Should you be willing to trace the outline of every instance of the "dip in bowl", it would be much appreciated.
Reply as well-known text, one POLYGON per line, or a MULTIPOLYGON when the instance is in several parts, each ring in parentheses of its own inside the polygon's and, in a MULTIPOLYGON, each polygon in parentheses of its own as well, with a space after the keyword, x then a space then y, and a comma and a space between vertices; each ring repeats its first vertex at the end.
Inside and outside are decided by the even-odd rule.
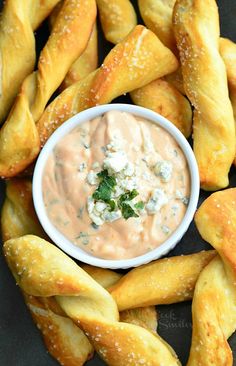
POLYGON ((156 113, 141 107, 122 104, 112 104, 95 107, 84 111, 73 117, 56 130, 46 143, 40 154, 35 168, 33 180, 33 198, 36 211, 44 230, 59 247, 70 255, 86 263, 97 266, 111 268, 126 268, 143 264, 164 255, 176 245, 186 231, 192 219, 197 205, 199 190, 199 179, 197 165, 192 150, 184 136, 168 121, 156 113))

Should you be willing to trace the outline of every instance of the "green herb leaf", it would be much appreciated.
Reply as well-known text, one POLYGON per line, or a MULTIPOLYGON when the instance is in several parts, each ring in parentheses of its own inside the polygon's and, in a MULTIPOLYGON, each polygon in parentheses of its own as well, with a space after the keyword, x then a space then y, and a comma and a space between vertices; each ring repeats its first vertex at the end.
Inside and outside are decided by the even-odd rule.
POLYGON ((109 204, 110 208, 110 211, 114 211, 116 207, 116 204, 114 200, 110 200, 105 203, 109 204))
POLYGON ((108 176, 108 171, 106 170, 104 170, 98 173, 97 174, 98 177, 103 179, 108 176))
POLYGON ((121 209, 122 215, 126 220, 131 217, 139 217, 135 212, 131 206, 127 203, 123 202, 125 203, 122 203, 121 209))
POLYGON ((97 189, 95 191, 92 196, 95 200, 101 200, 105 202, 110 201, 111 195, 112 192, 117 183, 115 177, 109 176, 107 170, 104 170, 97 174, 97 175, 100 179, 101 180, 99 185, 97 189))
POLYGON ((140 201, 138 202, 133 206, 138 210, 142 210, 144 207, 144 202, 142 201, 140 201))
POLYGON ((138 194, 137 190, 136 189, 132 189, 134 190, 128 192, 121 195, 120 194, 119 200, 120 205, 121 203, 126 201, 130 201, 135 198, 138 194))

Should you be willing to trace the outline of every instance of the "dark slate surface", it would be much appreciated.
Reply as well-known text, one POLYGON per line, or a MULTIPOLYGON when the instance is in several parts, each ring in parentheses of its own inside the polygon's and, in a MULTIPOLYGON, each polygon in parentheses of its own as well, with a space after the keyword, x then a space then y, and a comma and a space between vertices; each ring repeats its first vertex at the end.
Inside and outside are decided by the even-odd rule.
MULTIPOLYGON (((10 273, 1 254, 0 255, 0 366, 56 366, 58 364, 47 352, 44 346, 39 332, 34 325, 28 312, 24 304, 21 294, 10 273)), ((191 303, 185 303, 168 306, 160 306, 158 309, 160 316, 158 333, 174 348, 183 364, 186 364, 188 356, 191 339, 191 303)), ((236 8, 236 0, 217 0, 219 6, 221 23, 221 34, 236 41, 236 28, 235 24, 236 8)), ((193 223, 181 242, 170 255, 186 254, 196 252, 209 246, 202 241, 193 223)), ((38 48, 44 44, 47 36, 47 27, 43 26, 38 30, 36 35, 38 48)), ((104 56, 111 47, 101 36, 99 44, 100 46, 100 61, 104 56)), ((235 356, 235 360, 234 365, 236 365, 236 334, 229 339, 231 347, 235 356)), ((86 364, 93 366, 105 365, 101 360, 96 357, 86 364)), ((0 207, 4 198, 5 191, 4 182, 0 181, 0 207)), ((231 171, 230 186, 236 186, 236 176, 235 171, 231 171)), ((200 203, 207 197, 206 193, 201 192, 200 203)), ((127 97, 117 98, 122 102, 130 102, 127 97)))

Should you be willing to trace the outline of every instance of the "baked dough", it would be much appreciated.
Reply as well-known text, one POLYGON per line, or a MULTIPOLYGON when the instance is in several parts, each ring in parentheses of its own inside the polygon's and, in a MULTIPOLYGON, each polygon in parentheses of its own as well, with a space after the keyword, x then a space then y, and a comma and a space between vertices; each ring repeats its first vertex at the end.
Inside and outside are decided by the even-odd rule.
POLYGON ((61 93, 46 109, 39 121, 37 125, 42 146, 51 134, 65 121, 77 113, 92 106, 108 103, 117 97, 147 84, 156 79, 177 69, 178 67, 178 61, 171 51, 164 46, 158 39, 153 32, 149 31, 143 26, 139 25, 130 33, 126 39, 114 47, 106 57, 101 67, 80 81, 72 85, 61 93))
POLYGON ((210 243, 220 254, 207 265, 200 275, 195 288, 192 307, 193 327, 192 344, 188 366, 233 365, 233 359, 231 350, 227 340, 236 329, 236 231, 236 188, 215 193, 205 200, 197 212, 195 219, 197 227, 203 239, 210 243))
POLYGON ((193 133, 194 145, 194 151, 197 161, 200 175, 201 187, 206 190, 217 190, 225 187, 229 184, 228 174, 235 155, 235 131, 232 107, 228 96, 227 77, 224 63, 219 53, 219 19, 217 6, 214 0, 177 0, 174 9, 173 18, 174 30, 180 55, 184 83, 184 87, 188 97, 195 108, 194 113, 193 133))
POLYGON ((40 24, 47 16, 59 0, 44 0, 46 1, 34 0, 29 2, 20 0, 9 0, 5 2, 1 15, 0 34, 0 123, 3 123, 8 114, 8 113, 24 79, 33 71, 36 59, 35 48, 35 41, 34 32, 40 24))
POLYGON ((38 70, 25 79, 8 118, 0 132, 0 177, 12 177, 26 168, 36 157, 40 149, 40 143, 38 133, 35 124, 43 112, 46 105, 49 99, 62 82, 67 72, 71 65, 84 50, 87 44, 96 16, 96 5, 95 0, 88 0, 85 2, 81 0, 66 0, 58 16, 52 32, 47 42, 40 55, 38 65, 38 70))
POLYGON ((97 28, 96 24, 95 22, 92 33, 89 40, 86 48, 80 57, 73 63, 65 77, 60 87, 61 91, 65 89, 76 82, 84 78, 95 70, 98 66, 98 49, 97 28))
POLYGON ((172 25, 172 16, 173 8, 176 0, 138 0, 138 4, 141 15, 144 22, 147 27, 154 32, 163 43, 165 45, 170 48, 177 56, 178 52, 174 35, 172 25))
POLYGON ((192 129, 192 111, 191 106, 187 98, 184 97, 171 83, 167 81, 162 78, 160 78, 142 87, 131 92, 130 95, 132 100, 135 104, 152 110, 160 114, 166 118, 170 121, 183 133, 185 137, 189 137, 191 133, 192 129))
MULTIPOLYGON (((236 44, 228 39, 224 38, 220 38, 220 51, 221 57, 222 57, 226 67, 227 77, 228 80, 229 94, 233 109, 235 124, 236 122, 236 44)), ((234 160, 234 165, 236 165, 236 156, 234 160)))
POLYGON ((122 41, 133 29, 137 24, 137 17, 133 6, 129 0, 97 0, 97 4, 99 12, 100 19, 103 31, 106 39, 110 42, 116 44, 122 41))
POLYGON ((125 366, 129 364, 135 366, 140 362, 157 366, 161 364, 169 366, 181 365, 176 355, 169 345, 158 336, 142 327, 131 324, 119 322, 117 306, 111 295, 105 290, 74 262, 55 246, 42 239, 32 235, 27 235, 20 238, 8 240, 4 245, 4 251, 7 262, 19 286, 29 295, 46 297, 55 296, 57 302, 63 310, 85 333, 95 349, 107 364, 114 366, 125 366))
MULTIPOLYGON (((61 91, 65 89, 74 83, 80 80, 96 69, 98 66, 98 50, 97 27, 96 20, 93 29, 87 45, 83 53, 76 60, 71 66, 64 79, 60 87, 61 91)), ((51 30, 54 27, 57 17, 63 5, 63 1, 60 1, 51 13, 49 19, 49 24, 51 30)))
POLYGON ((169 304, 189 300, 193 297, 193 291, 199 274, 206 265, 215 257, 215 251, 208 251, 189 255, 172 257, 168 258, 160 259, 134 269, 129 272, 119 281, 113 286, 109 290, 116 302, 120 311, 124 309, 153 305, 169 304))

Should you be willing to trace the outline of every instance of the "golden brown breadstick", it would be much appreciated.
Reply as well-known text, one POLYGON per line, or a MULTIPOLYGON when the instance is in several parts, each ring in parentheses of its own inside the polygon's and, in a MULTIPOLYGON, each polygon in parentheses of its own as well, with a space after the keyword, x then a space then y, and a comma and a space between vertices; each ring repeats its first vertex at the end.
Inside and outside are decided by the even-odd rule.
MULTIPOLYGON (((233 109, 235 124, 236 122, 236 44, 228 39, 224 38, 220 38, 220 51, 221 57, 222 57, 226 67, 227 77, 228 80, 229 94, 233 109)), ((234 165, 236 165, 236 156, 234 160, 234 165)))
MULTIPOLYGON (((75 325, 71 319, 62 314, 59 315, 43 304, 39 298, 23 293, 25 301, 30 311, 34 321, 41 332, 46 346, 49 352, 61 365, 68 366, 82 366, 86 361, 92 357, 93 353, 93 348, 87 338, 79 327, 75 325)), ((48 301, 53 301, 53 298, 48 298, 48 301)))
POLYGON ((50 30, 52 30, 52 29, 54 26, 56 22, 56 20, 60 12, 63 5, 63 0, 59 0, 57 4, 54 8, 50 14, 49 18, 48 16, 48 21, 50 30))
POLYGON ((178 53, 175 39, 172 27, 172 14, 174 5, 176 0, 138 0, 138 4, 141 15, 146 26, 156 34, 162 42, 176 54, 178 53))
POLYGON ((42 113, 49 98, 61 83, 72 63, 85 48, 91 32, 96 14, 96 7, 95 0, 89 0, 85 2, 81 0, 66 0, 64 3, 55 25, 47 43, 41 53, 38 64, 38 71, 27 77, 23 83, 20 93, 17 98, 9 116, 0 133, 0 176, 7 177, 13 176, 20 172, 32 162, 38 154, 40 147, 39 138, 35 123, 42 113))
POLYGON ((31 181, 24 179, 15 179, 13 180, 7 181, 6 197, 2 208, 1 217, 1 232, 3 240, 6 241, 6 240, 28 234, 34 234, 46 238, 46 235, 41 227, 34 210, 32 198, 32 192, 31 181))
MULTIPOLYGON (((120 311, 120 321, 135 324, 143 327, 148 329, 155 333, 157 329, 157 314, 155 306, 147 306, 149 307, 144 307, 120 311)), ((113 285, 121 279, 122 275, 113 271, 88 265, 81 265, 81 268, 84 270, 94 279, 102 286, 107 289, 113 285)))
POLYGON ((132 30, 137 24, 137 19, 135 11, 130 1, 128 0, 97 0, 97 7, 98 5, 100 19, 103 31, 106 39, 112 43, 116 44, 124 39, 132 30))
MULTIPOLYGON (((54 298, 37 298, 23 293, 25 301, 37 326, 41 330, 44 341, 51 355, 57 359, 62 364, 69 366, 82 365, 91 354, 93 349, 81 330, 68 318, 63 313, 54 298)), ((26 179, 15 179, 7 182, 7 196, 5 200, 1 217, 2 225, 2 234, 3 240, 14 238, 27 234, 45 235, 35 214, 32 201, 31 182, 26 179)), ((138 325, 145 327, 151 331, 156 332, 157 326, 157 313, 155 307, 140 308, 124 311, 120 313, 120 317, 121 321, 138 325)), ((122 276, 122 275, 112 271, 87 265, 81 267, 99 283, 106 288, 116 283, 122 276)))
MULTIPOLYGON (((60 91, 65 89, 74 83, 80 80, 96 69, 98 66, 98 53, 97 26, 95 21, 92 33, 90 37, 87 45, 84 51, 71 66, 60 87, 60 91)), ((50 28, 52 29, 56 21, 56 19, 64 2, 60 1, 50 14, 49 21, 50 28)))
POLYGON ((204 366, 217 365, 233 365, 232 352, 227 340, 236 329, 236 314, 235 310, 236 304, 236 233, 235 229, 236 225, 236 188, 215 193, 205 200, 197 212, 195 219, 197 227, 203 239, 207 241, 216 249, 219 254, 214 260, 207 265, 200 275, 196 285, 192 306, 193 328, 192 343, 188 366, 196 366, 204 364, 204 366))
POLYGON ((133 269, 123 277, 112 287, 109 290, 114 299, 116 300, 119 310, 145 306, 150 305, 165 304, 169 304, 188 300, 192 298, 194 287, 198 277, 203 268, 212 260, 215 255, 215 251, 207 251, 189 255, 166 258, 157 260, 149 264, 133 269))
POLYGON ((182 70, 180 66, 176 71, 172 73, 165 76, 164 79, 173 85, 181 94, 186 95, 184 88, 183 81, 183 79, 182 70))
POLYGON ((75 114, 93 105, 108 103, 113 99, 118 96, 138 88, 178 68, 178 62, 174 55, 165 47, 151 31, 140 25, 133 30, 126 39, 114 47, 106 57, 100 69, 90 74, 84 79, 79 82, 72 85, 61 93, 48 107, 45 111, 37 124, 41 142, 42 146, 51 134, 66 120, 75 114))
POLYGON ((174 366, 180 364, 174 352, 169 345, 159 337, 142 327, 131 324, 118 322, 118 312, 116 304, 111 295, 87 274, 59 249, 40 238, 31 235, 27 235, 20 238, 8 240, 4 245, 4 252, 9 266, 18 284, 28 295, 48 297, 54 296, 62 309, 85 333, 99 355, 110 365, 119 366, 135 365, 140 362, 157 366, 161 363, 174 366))
MULTIPOLYGON (((82 365, 93 355, 93 348, 82 330, 75 325, 72 320, 65 315, 57 303, 54 297, 45 298, 28 295, 23 292, 24 299, 30 311, 34 321, 41 332, 46 346, 51 355, 62 365, 67 366, 75 366, 82 365)), ((155 307, 147 307, 145 308, 133 309, 121 312, 120 315, 120 320, 123 322, 135 324, 148 329, 155 333, 157 328, 157 315, 155 307)), ((96 273, 96 281, 101 284, 100 280, 111 284, 115 278, 115 272, 99 268, 93 272, 96 273)), ((94 267, 87 266, 87 269, 92 269, 92 275, 94 267)))
POLYGON ((155 334, 156 334, 158 322, 158 315, 155 306, 149 306, 145 307, 142 307, 133 309, 125 310, 121 312, 120 313, 120 321, 122 322, 134 324, 142 327, 147 329, 155 334))
POLYGON ((201 187, 206 190, 216 190, 228 186, 228 173, 235 155, 235 131, 232 107, 228 95, 227 80, 225 67, 219 52, 219 20, 218 11, 215 0, 177 0, 173 12, 174 29, 181 60, 185 91, 195 108, 193 130, 194 136, 194 150, 200 173, 201 187))
POLYGON ((178 61, 169 49, 164 46, 154 34, 143 26, 140 25, 135 27, 131 33, 108 54, 98 72, 93 80, 89 96, 89 106, 92 106, 105 103, 126 92, 129 92, 142 86, 158 78, 176 70, 178 67, 178 61))
POLYGON ((97 27, 95 22, 92 33, 89 40, 86 48, 80 57, 73 63, 65 77, 65 78, 59 90, 63 90, 76 82, 82 79, 88 75, 95 70, 98 66, 98 55, 97 32, 97 27))
POLYGON ((2 15, 1 13, 0 36, 0 119, 0 123, 4 121, 17 94, 21 84, 25 77, 33 71, 36 57, 35 52, 35 48, 34 31, 47 16, 55 5, 60 0, 47 0, 42 3, 40 0, 26 2, 19 0, 8 0, 4 5, 2 15))
MULTIPOLYGON (((135 308, 139 306, 145 306, 144 301, 148 304, 154 305, 170 303, 191 299, 197 277, 202 269, 215 255, 214 251, 208 251, 195 254, 157 260, 151 263, 135 269, 131 271, 121 279, 121 275, 116 272, 87 265, 82 265, 83 269, 104 287, 108 288, 112 286, 111 292, 118 304, 120 309, 124 309, 135 308)), ((15 179, 8 182, 7 187, 7 196, 4 203, 1 219, 2 221, 2 235, 4 240, 18 237, 27 234, 39 235, 41 228, 34 212, 32 199, 31 184, 27 179, 15 179), (8 214, 13 212, 15 214, 8 214)))
POLYGON ((135 104, 142 106, 155 111, 171 121, 184 135, 185 137, 189 137, 191 133, 192 127, 192 110, 189 101, 170 83, 161 78, 152 82, 141 88, 135 90, 130 93, 131 98, 135 104))

